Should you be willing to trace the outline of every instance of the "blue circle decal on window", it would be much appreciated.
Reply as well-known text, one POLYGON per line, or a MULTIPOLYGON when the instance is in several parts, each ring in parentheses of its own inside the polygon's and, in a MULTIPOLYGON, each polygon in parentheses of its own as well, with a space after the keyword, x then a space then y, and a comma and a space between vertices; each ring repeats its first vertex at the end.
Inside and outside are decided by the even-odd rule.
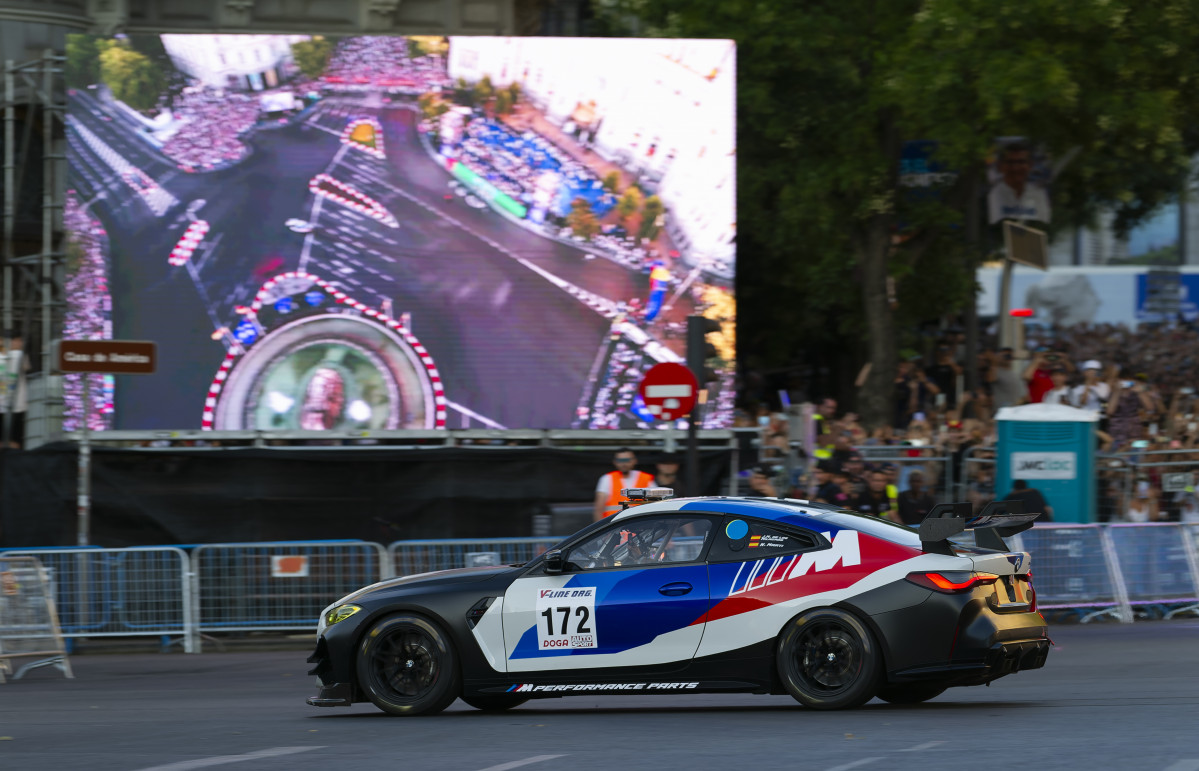
POLYGON ((747 536, 749 531, 749 526, 744 520, 734 520, 726 525, 726 534, 730 540, 739 540, 747 536))

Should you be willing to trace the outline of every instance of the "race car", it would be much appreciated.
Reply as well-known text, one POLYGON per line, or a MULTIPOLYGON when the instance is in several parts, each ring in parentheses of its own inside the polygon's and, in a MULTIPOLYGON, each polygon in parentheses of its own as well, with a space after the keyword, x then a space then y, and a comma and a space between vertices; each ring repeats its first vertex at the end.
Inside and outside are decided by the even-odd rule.
POLYGON ((1044 666, 1051 643, 1032 588, 1029 554, 1009 551, 1001 539, 1030 527, 1037 513, 1023 514, 1017 502, 995 502, 973 517, 971 504, 942 504, 917 529, 825 505, 794 499, 731 497, 672 498, 669 488, 627 490, 628 508, 581 530, 527 564, 442 571, 384 581, 352 593, 328 607, 319 618, 316 650, 309 659, 322 686, 309 705, 334 708, 368 700, 390 715, 433 715, 459 698, 480 710, 506 710, 532 699, 574 695, 745 692, 787 695, 814 709, 854 708, 876 697, 891 703, 922 703, 952 686, 983 685, 1006 675, 1044 666))

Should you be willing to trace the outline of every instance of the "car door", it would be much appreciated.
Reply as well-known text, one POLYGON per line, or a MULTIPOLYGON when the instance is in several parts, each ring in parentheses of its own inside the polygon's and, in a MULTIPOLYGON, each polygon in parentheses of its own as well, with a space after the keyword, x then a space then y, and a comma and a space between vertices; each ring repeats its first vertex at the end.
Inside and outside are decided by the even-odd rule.
POLYGON ((509 672, 649 665, 688 661, 700 644, 710 597, 707 567, 701 559, 715 529, 716 517, 674 513, 628 519, 611 523, 564 553, 565 570, 562 574, 547 574, 540 568, 514 581, 505 594, 503 616, 507 666, 509 672))

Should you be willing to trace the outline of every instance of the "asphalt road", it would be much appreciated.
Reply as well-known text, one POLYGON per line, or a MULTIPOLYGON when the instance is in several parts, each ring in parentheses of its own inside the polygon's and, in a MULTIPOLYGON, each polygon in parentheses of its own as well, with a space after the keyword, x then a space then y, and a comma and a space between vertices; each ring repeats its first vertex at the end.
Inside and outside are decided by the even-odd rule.
MULTIPOLYGON (((377 308, 390 301, 394 315, 409 314, 412 330, 436 360, 451 407, 464 406, 451 426, 464 426, 461 416, 473 413, 503 427, 566 427, 585 393, 586 380, 609 329, 611 319, 579 299, 582 293, 611 304, 647 296, 649 277, 607 259, 588 259, 585 250, 538 235, 488 209, 477 210, 449 191, 450 174, 431 159, 418 139, 414 111, 373 98, 326 100, 302 121, 257 130, 249 140, 251 154, 228 169, 192 174, 182 172, 155 148, 133 135, 129 118, 82 91, 73 103, 71 185, 109 232, 114 337, 158 342, 158 375, 118 378, 115 427, 147 429, 198 425, 207 389, 225 351, 211 332, 238 322, 235 306, 249 304, 262 281, 285 270, 304 269, 334 283, 352 297, 377 308), (396 229, 308 192, 308 181, 324 172, 380 202, 401 224, 396 229), (382 122, 386 160, 343 145, 338 136, 350 120, 370 116, 382 122), (212 229, 187 266, 174 268, 166 261, 170 251, 192 218, 207 219, 212 229), (125 164, 142 170, 163 190, 158 205, 133 189, 115 170, 125 164), (293 216, 317 224, 310 236, 292 232, 282 224, 293 216)), ((670 312, 675 321, 690 311, 684 301, 670 312)))
POLYGON ((1178 620, 1121 625, 1054 627, 1050 633, 1058 644, 1044 669, 1010 676, 989 687, 954 689, 925 705, 897 706, 875 702, 853 712, 808 712, 787 697, 727 696, 577 697, 529 703, 507 714, 487 715, 457 702, 444 714, 427 718, 389 718, 368 704, 339 709, 308 708, 303 699, 315 691, 302 652, 108 655, 73 656, 76 680, 44 668, 0 687, 0 769, 184 770, 228 765, 244 769, 557 769, 664 768, 721 769, 733 766, 841 771, 852 769, 1141 769, 1189 771, 1199 770, 1199 735, 1193 710, 1199 708, 1199 622, 1178 620))

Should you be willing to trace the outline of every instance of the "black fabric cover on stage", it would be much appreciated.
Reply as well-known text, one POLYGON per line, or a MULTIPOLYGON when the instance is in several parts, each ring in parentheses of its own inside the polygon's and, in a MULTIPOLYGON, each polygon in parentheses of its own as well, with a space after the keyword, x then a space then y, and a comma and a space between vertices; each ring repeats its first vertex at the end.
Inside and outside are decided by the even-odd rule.
MULTIPOLYGON (((590 503, 598 476, 612 469, 610 452, 536 448, 322 449, 244 448, 213 450, 130 450, 93 447, 91 545, 110 547, 150 545, 351 538, 387 543, 400 539, 509 537, 530 535, 535 514, 549 514, 551 503, 590 503)), ((74 444, 60 443, 30 451, 0 451, 0 547, 75 545, 76 537, 77 450, 74 444)), ((704 494, 719 494, 728 472, 731 450, 702 451, 701 472, 704 494)), ((639 467, 652 472, 655 455, 647 450, 639 456, 639 467)))

